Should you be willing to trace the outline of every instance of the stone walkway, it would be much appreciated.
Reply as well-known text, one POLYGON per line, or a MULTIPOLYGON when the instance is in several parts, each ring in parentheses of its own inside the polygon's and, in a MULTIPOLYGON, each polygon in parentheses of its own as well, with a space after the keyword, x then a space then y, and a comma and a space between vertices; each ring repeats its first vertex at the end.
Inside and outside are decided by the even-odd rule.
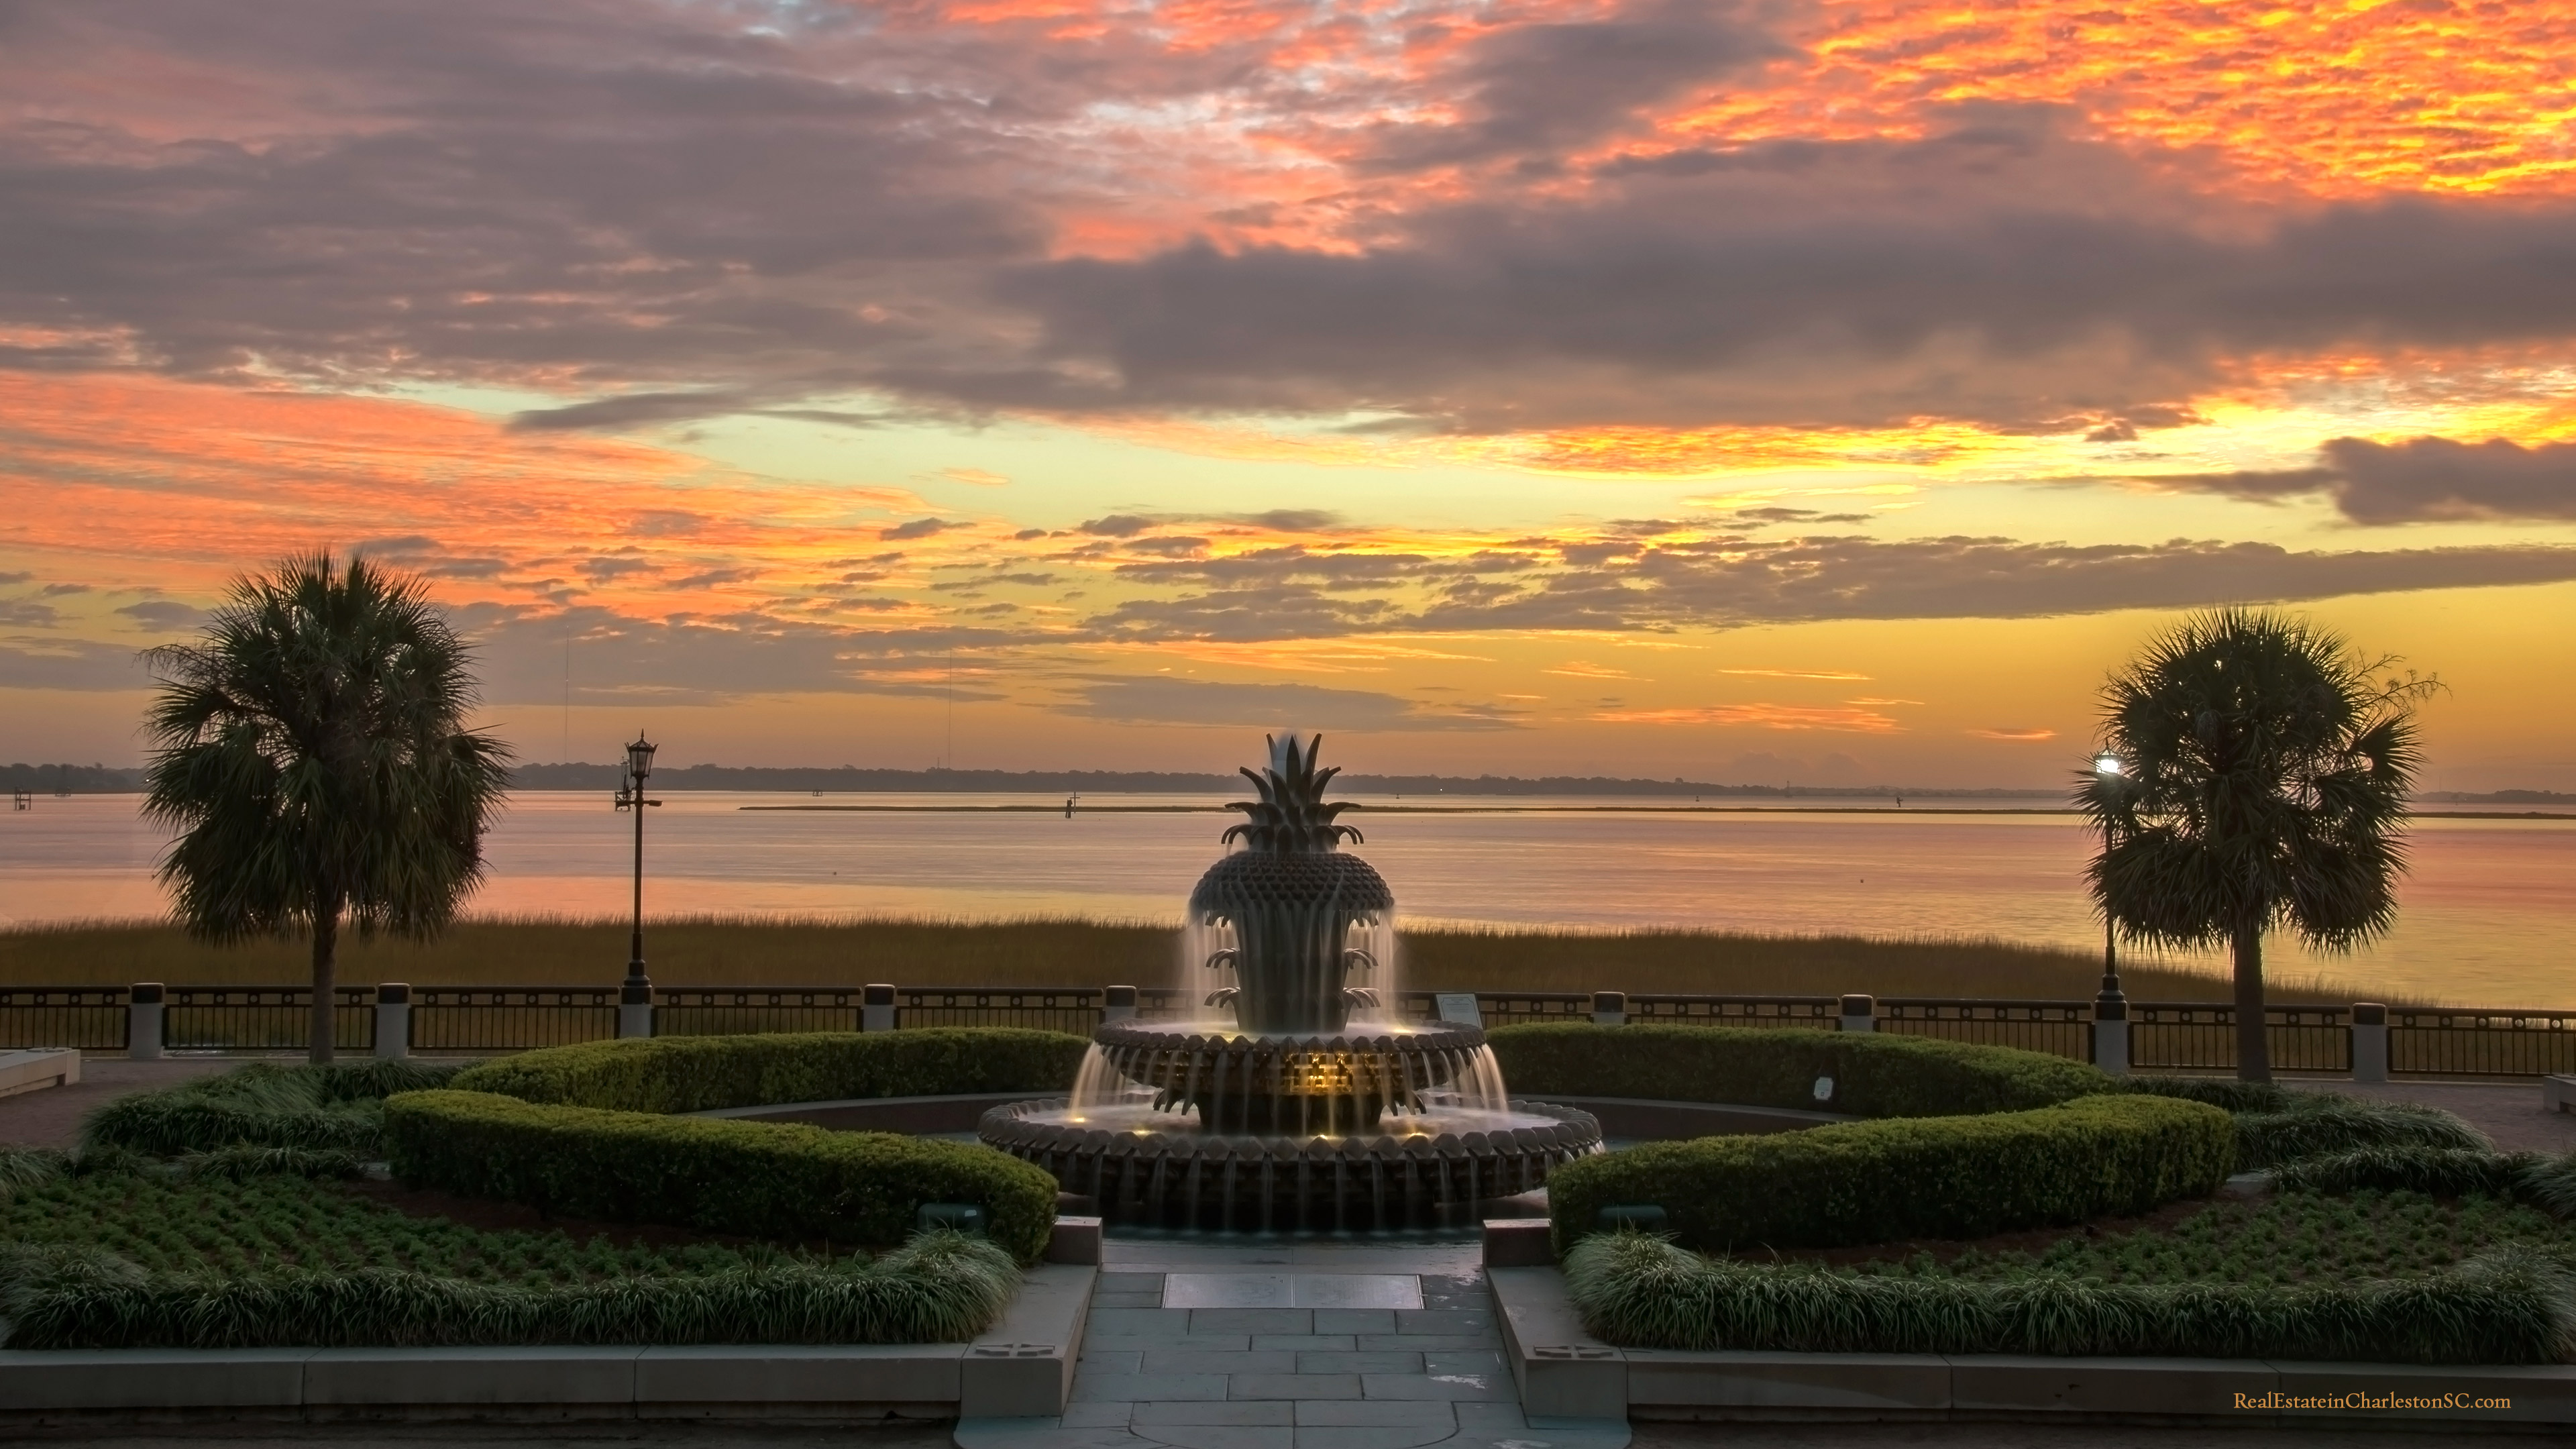
POLYGON ((1474 1244, 1241 1244, 1111 1241, 1095 1296, 1069 1407, 1061 1418, 960 1421, 954 1438, 961 1449, 1128 1449, 1159 1444, 1191 1449, 1408 1449, 1445 1443, 1463 1449, 1622 1449, 1629 1437, 1624 1423, 1577 1421, 1531 1423, 1521 1415, 1474 1244))

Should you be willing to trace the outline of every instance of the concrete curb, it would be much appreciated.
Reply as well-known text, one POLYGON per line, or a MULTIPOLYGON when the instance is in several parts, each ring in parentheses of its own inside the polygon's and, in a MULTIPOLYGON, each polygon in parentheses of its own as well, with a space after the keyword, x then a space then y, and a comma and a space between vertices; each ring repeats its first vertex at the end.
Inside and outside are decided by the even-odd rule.
POLYGON ((0 1350, 0 1425, 29 1426, 164 1419, 246 1418, 285 1421, 495 1419, 518 1421, 715 1418, 856 1420, 1060 1414, 1067 1400, 1098 1270, 1090 1265, 1042 1264, 1025 1272, 1020 1291, 999 1322, 972 1343, 905 1345, 740 1345, 56 1351, 0 1350))
POLYGON ((2377 1428, 2533 1428, 2576 1425, 2576 1365, 2466 1366, 2204 1359, 2023 1357, 1998 1355, 1851 1354, 1623 1349, 1588 1336, 1567 1299, 1562 1274, 1554 1268, 1496 1268, 1487 1270, 1509 1361, 1528 1416, 1717 1420, 2027 1420, 2113 1423, 2192 1422, 2252 1427, 2337 1421, 2377 1428))

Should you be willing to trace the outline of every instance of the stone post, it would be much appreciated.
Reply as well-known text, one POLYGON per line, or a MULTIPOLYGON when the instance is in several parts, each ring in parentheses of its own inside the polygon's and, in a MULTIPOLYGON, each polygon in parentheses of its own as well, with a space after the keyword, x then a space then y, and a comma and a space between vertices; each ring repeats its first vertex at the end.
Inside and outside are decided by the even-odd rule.
POLYGON ((163 1055, 165 996, 164 984, 156 983, 133 983, 129 993, 127 1056, 131 1059, 142 1060, 158 1059, 163 1055))
POLYGON ((1592 1019, 1595 1024, 1610 1026, 1624 1025, 1627 1014, 1625 993, 1616 991, 1599 991, 1592 994, 1592 1019))
POLYGON ((1138 989, 1131 985, 1111 985, 1106 988, 1104 994, 1103 1023, 1131 1020, 1138 1016, 1138 989))
POLYGON ((2356 1003, 2352 1008, 2351 1051, 2354 1082, 2385 1083, 2389 1078, 2389 1043, 2386 1005, 2379 1003, 2356 1003))
POLYGON ((2092 1032, 2093 1060, 2098 1069, 2112 1076, 2127 1076, 2131 1070, 2130 1024, 2125 1001, 2097 1000, 2092 1032))
POLYGON ((1875 1028, 1875 999, 1870 994, 1846 994, 1840 998, 1840 1029, 1846 1032, 1873 1032, 1875 1028))
POLYGON ((874 983, 863 986, 862 1031, 867 1032, 893 1031, 896 1027, 895 986, 887 983, 874 983))
POLYGON ((408 983, 380 983, 376 994, 374 1056, 381 1060, 401 1060, 410 1056, 410 1010, 408 983))
POLYGON ((651 1038, 654 1034, 654 1007, 650 986, 621 988, 617 1034, 620 1039, 635 1038, 651 1038))

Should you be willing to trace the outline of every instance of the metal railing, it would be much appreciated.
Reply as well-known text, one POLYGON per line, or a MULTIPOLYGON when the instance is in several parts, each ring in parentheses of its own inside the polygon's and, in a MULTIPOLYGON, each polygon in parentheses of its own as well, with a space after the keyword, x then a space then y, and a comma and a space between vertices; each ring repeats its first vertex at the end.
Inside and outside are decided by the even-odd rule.
POLYGON ((617 987, 465 987, 413 987, 409 1019, 409 1046, 416 1051, 435 1053, 508 1052, 615 1038, 618 1024, 617 987))
MULTIPOLYGON (((166 989, 162 1043, 165 1050, 187 1052, 264 1052, 305 1047, 310 1042, 313 998, 311 987, 174 986, 166 989)), ((333 1017, 336 1049, 361 1053, 372 1052, 375 1042, 374 986, 335 987, 333 1017)))
POLYGON ((1918 998, 1880 998, 1877 1003, 1876 1030, 1984 1045, 2002 1046, 2084 1060, 2091 1059, 2094 1004, 2086 1000, 2043 1001, 1918 998))
POLYGON ((2543 1010, 2391 1010, 2388 1015, 2390 1072, 2425 1075, 2530 1076, 2576 1073, 2576 1012, 2543 1010))
MULTIPOLYGON (((310 988, 293 986, 174 986, 152 993, 124 987, 0 986, 0 1049, 74 1048, 90 1052, 293 1052, 305 1046, 310 1022, 310 988), (157 1043, 133 1039, 153 1021, 160 1023, 157 1043)), ((1103 1021, 1110 991, 1099 987, 883 987, 872 1009, 864 987, 676 987, 656 987, 652 1029, 661 1036, 1008 1025, 1090 1035, 1103 1021)), ((608 986, 413 987, 406 993, 364 985, 336 988, 337 1048, 356 1055, 375 1051, 380 1022, 403 1034, 397 1049, 442 1055, 505 1052, 615 1038, 619 1030, 618 987, 608 986)), ((2391 1075, 2514 1078, 2576 1072, 2576 1010, 2441 1009, 2387 1010, 2383 1060, 2391 1075)), ((1592 1021, 1608 1002, 1628 1024, 1843 1030, 1847 999, 1827 996, 1481 992, 1474 994, 1485 1025, 1592 1021)), ((2089 1000, 1854 999, 1874 1030, 2092 1059, 2094 1022, 2089 1000)), ((2235 1007, 2223 1002, 2132 1002, 2129 1008, 2128 1065, 2140 1072, 2230 1073, 2236 1065, 2235 1007)), ((2356 1038, 2368 1035, 2375 1072, 2383 1029, 2348 1005, 2274 1005, 2264 1013, 2273 1066, 2286 1073, 2342 1075, 2356 1071, 2356 1038)), ((1186 1019, 1198 1010, 1197 994, 1176 988, 1139 988, 1133 1009, 1145 1020, 1186 1019)), ((1408 989, 1388 1004, 1404 1020, 1436 1017, 1436 993, 1408 989)))
MULTIPOLYGON (((2226 1072, 2237 1064, 2236 1011, 2232 1003, 2132 1003, 2130 1063, 2138 1071, 2226 1072)), ((2268 1051, 2274 1068, 2285 1072, 2350 1073, 2353 1062, 2350 1006, 2269 1006, 2264 1013, 2268 1051)))
POLYGON ((128 1046, 128 987, 0 987, 0 1050, 39 1048, 76 1048, 84 1051, 123 1052, 128 1046))

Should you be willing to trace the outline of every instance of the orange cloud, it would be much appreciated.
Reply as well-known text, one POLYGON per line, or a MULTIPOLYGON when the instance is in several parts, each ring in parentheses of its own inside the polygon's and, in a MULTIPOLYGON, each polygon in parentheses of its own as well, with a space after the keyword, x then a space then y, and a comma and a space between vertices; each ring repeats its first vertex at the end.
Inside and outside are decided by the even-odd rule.
POLYGON ((1641 724, 1747 726, 1786 731, 1810 730, 1877 734, 1901 732, 1904 727, 1892 717, 1864 708, 1817 708, 1758 703, 1707 707, 1617 710, 1597 712, 1591 718, 1605 722, 1641 724))
POLYGON ((2009 742, 2040 742, 2055 738, 2057 733, 2054 729, 2033 727, 2023 728, 2003 727, 1999 728, 1973 728, 1964 732, 1972 737, 2009 742))

